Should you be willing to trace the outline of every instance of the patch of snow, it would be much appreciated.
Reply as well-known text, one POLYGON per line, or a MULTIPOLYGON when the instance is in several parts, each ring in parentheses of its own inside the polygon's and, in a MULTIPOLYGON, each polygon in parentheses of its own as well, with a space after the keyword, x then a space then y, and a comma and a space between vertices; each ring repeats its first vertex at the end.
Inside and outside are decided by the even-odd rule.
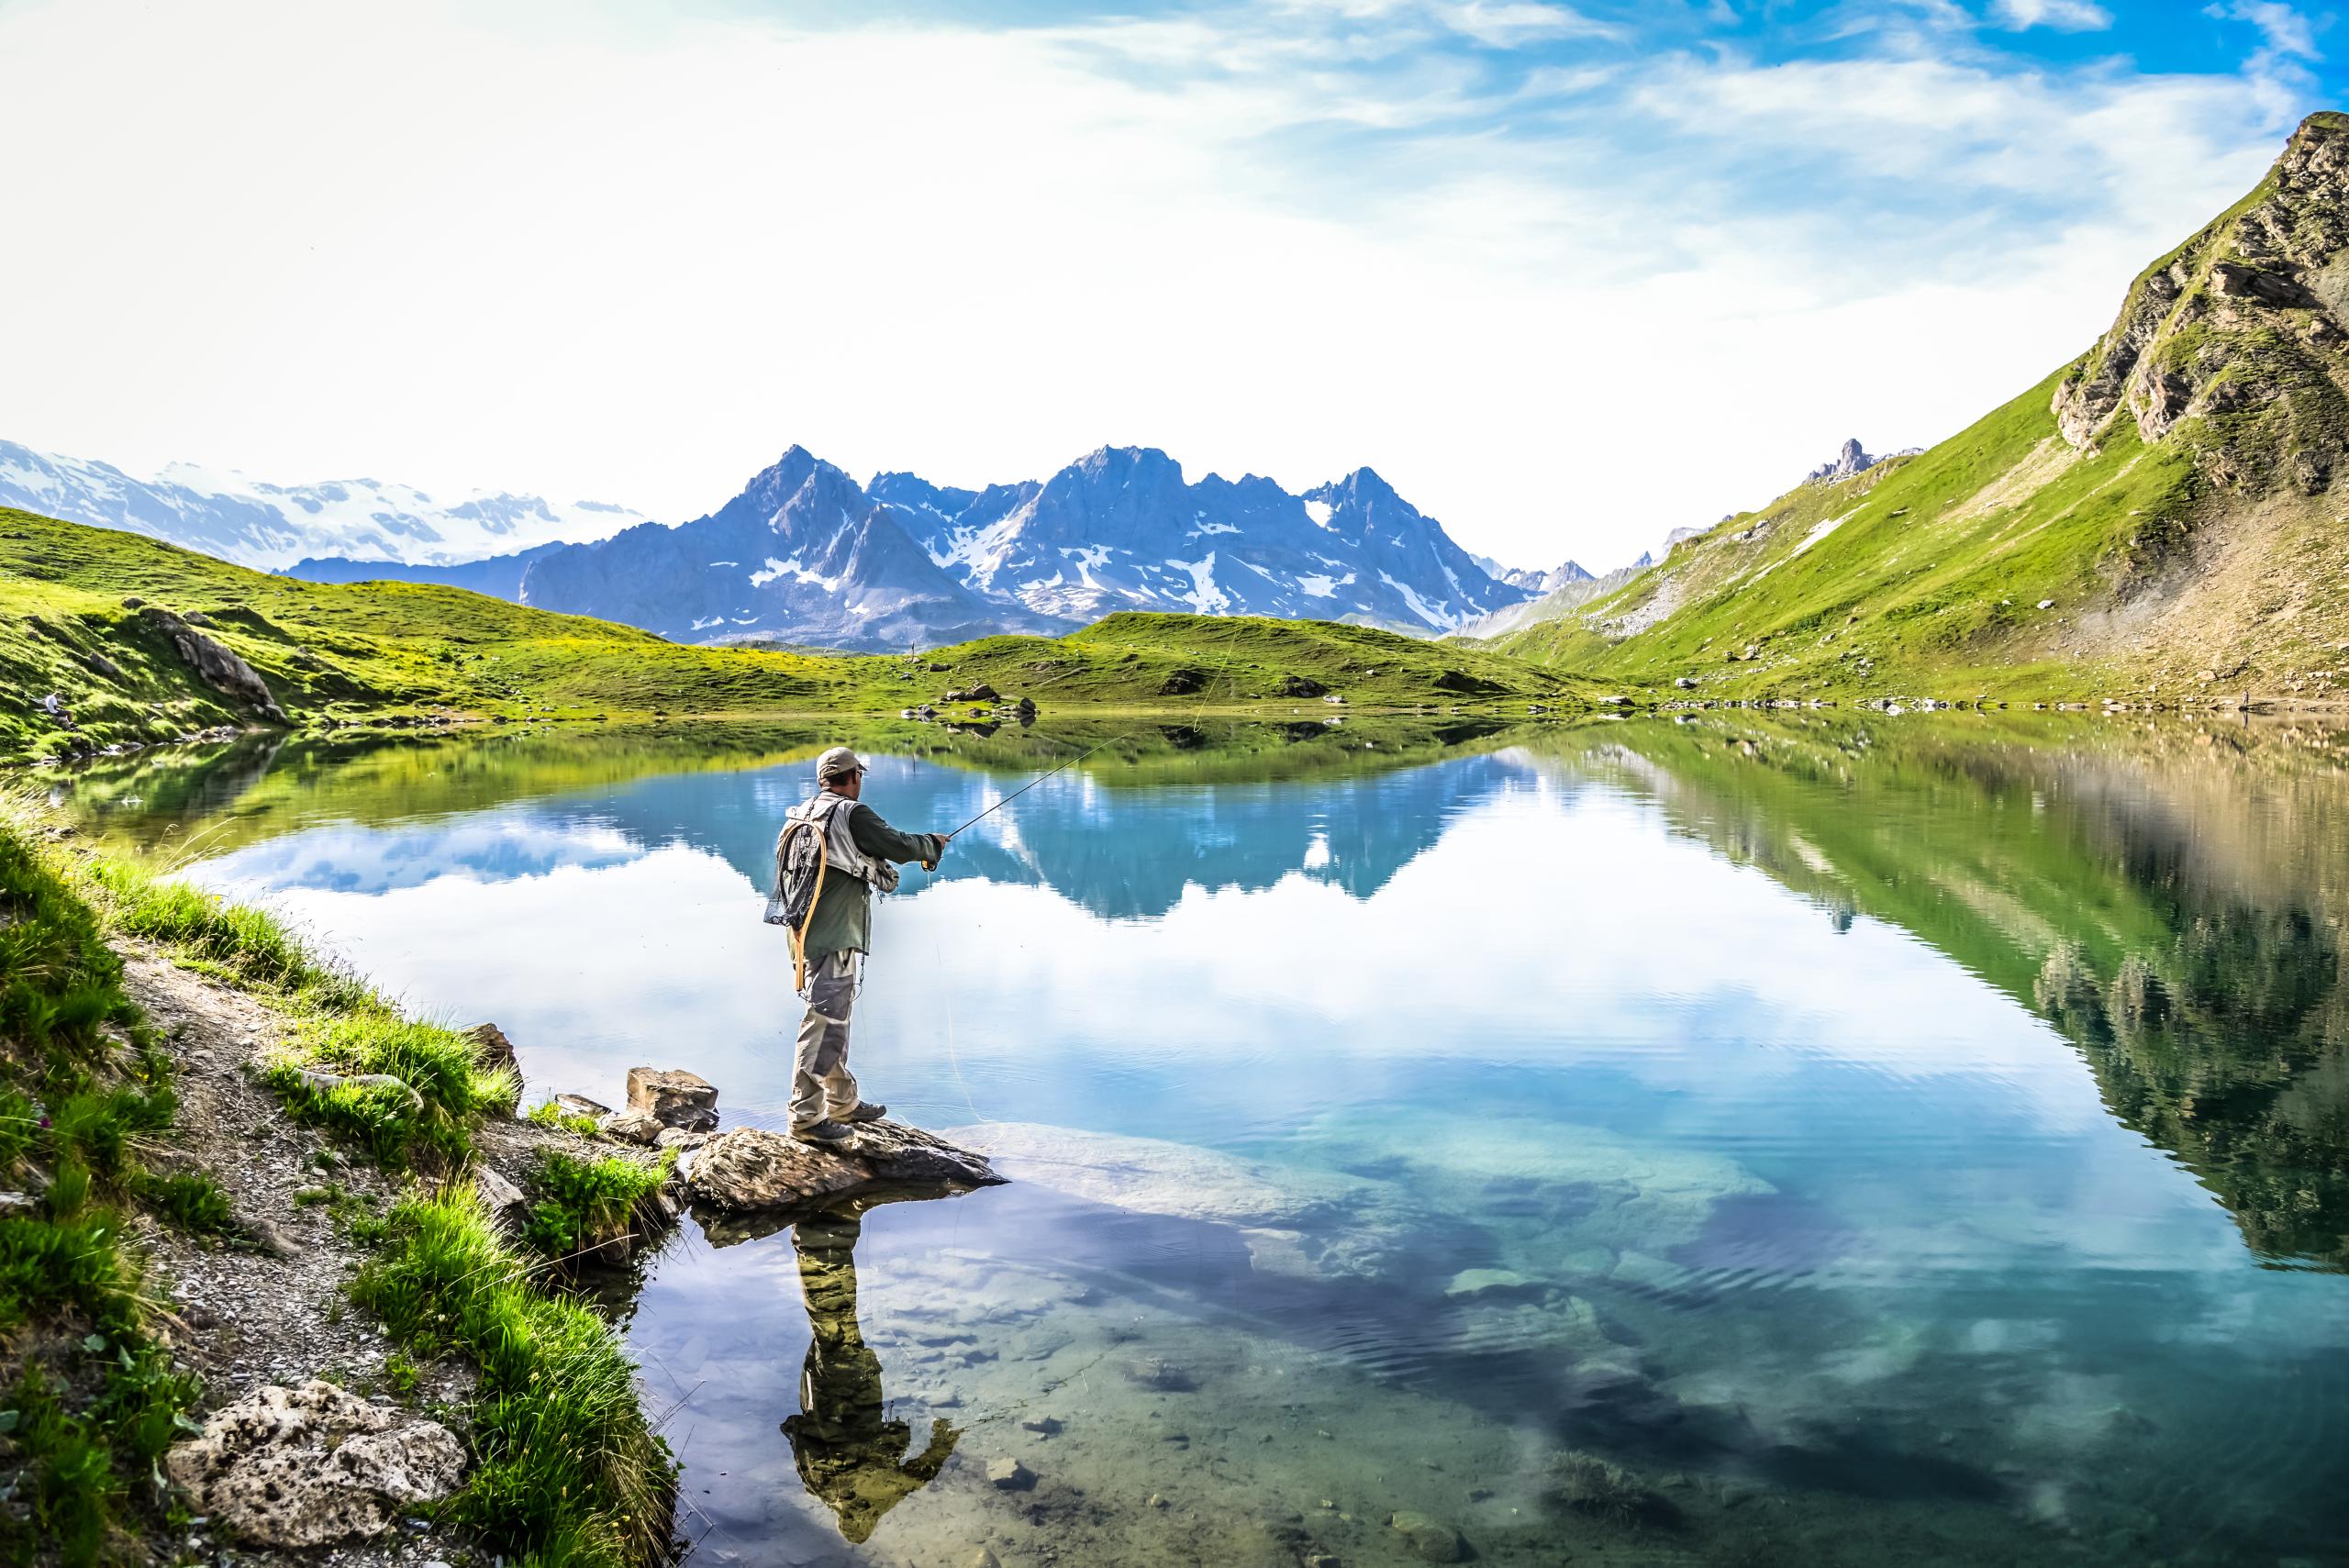
POLYGON ((1797 545, 1789 557, 1800 555, 1825 538, 1842 523, 1856 513, 1856 508, 1852 512, 1848 512, 1841 516, 1824 520, 1813 527, 1797 545))
POLYGON ((827 578, 805 567, 796 555, 787 561, 770 557, 766 558, 763 570, 750 573, 751 586, 757 587, 787 575, 801 584, 818 586, 830 595, 839 593, 844 577, 827 578))
POLYGON ((1306 574, 1297 578, 1297 585, 1301 592, 1309 596, 1324 598, 1332 598, 1336 582, 1330 574, 1306 574))
POLYGON ((708 563, 711 568, 739 568, 740 562, 734 561, 713 561, 708 563))
POLYGON ((1237 534, 1241 531, 1237 526, 1221 523, 1204 523, 1186 537, 1197 537, 1201 535, 1237 534))
POLYGON ((1230 597, 1215 584, 1213 573, 1216 553, 1211 551, 1199 562, 1188 562, 1167 557, 1167 566, 1182 569, 1190 574, 1193 584, 1192 593, 1173 595, 1178 601, 1190 605, 1197 613, 1207 615, 1225 613, 1232 603, 1230 597))
POLYGON ((1431 626, 1448 628, 1455 624, 1459 617, 1449 614, 1448 600, 1431 606, 1416 590, 1382 571, 1379 574, 1382 581, 1400 594, 1414 615, 1431 626))
POLYGON ((1328 501, 1308 500, 1303 505, 1310 519, 1317 525, 1324 528, 1330 528, 1333 509, 1328 501))
POLYGON ((697 619, 693 622, 691 628, 696 631, 724 625, 727 618, 721 616, 697 619))

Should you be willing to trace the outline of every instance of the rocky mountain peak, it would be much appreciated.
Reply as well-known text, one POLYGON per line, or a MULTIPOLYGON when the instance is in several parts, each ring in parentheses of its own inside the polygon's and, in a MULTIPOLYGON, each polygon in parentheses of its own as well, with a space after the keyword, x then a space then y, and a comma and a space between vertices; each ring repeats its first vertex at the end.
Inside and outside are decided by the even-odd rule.
POLYGON ((2327 111, 2304 120, 2268 174, 2250 196, 2150 267, 2133 283, 2112 326, 2062 378, 2052 405, 2062 438, 2076 449, 2099 447, 2125 417, 2146 441, 2185 439, 2205 474, 2238 494, 2287 483, 2310 495, 2327 487, 2349 441, 2349 399, 2341 389, 2349 367, 2349 117, 2327 111))

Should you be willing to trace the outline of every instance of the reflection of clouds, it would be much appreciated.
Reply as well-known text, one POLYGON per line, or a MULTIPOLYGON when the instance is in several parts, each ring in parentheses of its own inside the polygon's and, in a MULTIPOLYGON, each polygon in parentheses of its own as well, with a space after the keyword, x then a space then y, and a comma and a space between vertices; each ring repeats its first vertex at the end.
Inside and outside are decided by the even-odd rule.
POLYGON ((628 834, 607 826, 544 820, 517 809, 429 825, 381 830, 347 826, 322 828, 248 846, 204 864, 203 881, 222 891, 305 888, 370 894, 413 886, 461 871, 491 881, 545 873, 560 866, 586 867, 614 864, 643 852, 628 834))

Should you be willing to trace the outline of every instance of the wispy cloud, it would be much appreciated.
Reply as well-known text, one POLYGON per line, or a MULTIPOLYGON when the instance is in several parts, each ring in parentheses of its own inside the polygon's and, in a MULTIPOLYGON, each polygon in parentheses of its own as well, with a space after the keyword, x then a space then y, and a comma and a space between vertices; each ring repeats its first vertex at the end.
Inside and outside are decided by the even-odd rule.
POLYGON ((612 496, 664 516, 690 516, 792 439, 854 467, 913 467, 958 484, 1036 474, 1105 439, 1161 443, 1193 464, 1309 484, 1369 460, 1475 546, 1527 562, 1626 560, 1669 527, 1765 498, 1849 433, 1887 448, 1947 434, 2094 337, 2134 270, 2250 184, 2310 95, 2319 36, 2292 7, 2238 0, 2200 25, 2242 57, 2148 73, 2127 62, 2128 7, 2087 58, 2058 28, 2066 2, 1744 7, 1602 0, 1273 0, 1031 20, 779 25, 771 16, 665 12, 658 25, 551 0, 318 7, 300 0, 220 0, 199 15, 124 0, 0 9, 1 141, 50 150, 12 172, 12 201, 74 243, 0 248, 0 296, 50 303, 12 324, 0 434, 135 462, 195 457, 289 478, 344 472, 612 496))
POLYGON ((2111 28, 2115 20, 2111 12, 2093 0, 1997 0, 1991 13, 2002 26, 2020 31, 2041 26, 2065 32, 2097 31, 2111 28))

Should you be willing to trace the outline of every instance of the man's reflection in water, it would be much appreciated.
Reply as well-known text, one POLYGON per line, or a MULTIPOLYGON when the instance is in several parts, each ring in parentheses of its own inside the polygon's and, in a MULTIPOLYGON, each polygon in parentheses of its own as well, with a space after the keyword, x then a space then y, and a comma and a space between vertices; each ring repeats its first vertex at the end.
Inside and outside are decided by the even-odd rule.
POLYGON ((885 1419, 885 1399, 879 1359, 863 1341, 858 1318, 853 1250, 861 1233, 861 1211, 852 1209, 802 1219, 793 1235, 812 1331, 801 1384, 802 1411, 782 1422, 806 1487, 835 1510, 842 1536, 851 1542, 864 1542, 891 1507, 934 1478, 950 1457, 961 1433, 942 1418, 934 1422, 927 1449, 909 1459, 905 1456, 913 1433, 909 1422, 885 1419))

